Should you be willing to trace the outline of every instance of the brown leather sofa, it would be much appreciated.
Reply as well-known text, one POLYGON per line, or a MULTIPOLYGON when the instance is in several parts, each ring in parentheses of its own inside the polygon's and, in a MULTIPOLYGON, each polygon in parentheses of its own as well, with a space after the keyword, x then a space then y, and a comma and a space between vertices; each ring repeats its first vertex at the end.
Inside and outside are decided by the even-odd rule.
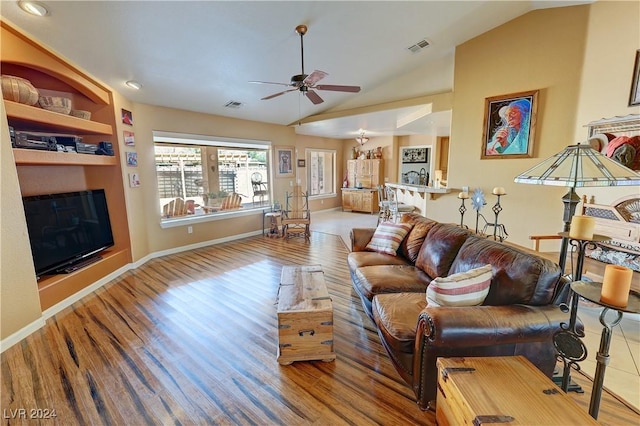
POLYGON ((523 355, 551 378, 555 365, 557 355, 551 338, 563 322, 568 322, 568 314, 561 311, 558 304, 565 299, 568 283, 561 275, 560 266, 533 254, 474 234, 453 224, 438 223, 412 212, 403 216, 402 221, 415 224, 401 244, 396 256, 368 251, 365 248, 376 229, 354 228, 351 233, 352 252, 347 257, 354 289, 361 299, 365 311, 375 323, 381 340, 398 372, 414 391, 420 408, 427 409, 430 401, 435 401, 437 381, 436 358, 441 357, 502 356, 523 355), (482 305, 467 307, 427 306, 426 289, 432 279, 466 271, 487 264, 493 265, 493 274, 488 295, 482 305))

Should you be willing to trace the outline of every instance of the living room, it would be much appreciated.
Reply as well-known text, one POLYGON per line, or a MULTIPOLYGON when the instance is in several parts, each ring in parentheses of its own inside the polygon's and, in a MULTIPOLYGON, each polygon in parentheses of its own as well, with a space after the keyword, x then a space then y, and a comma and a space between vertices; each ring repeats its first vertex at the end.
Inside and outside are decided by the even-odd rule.
MULTIPOLYGON (((429 94, 392 103, 395 107, 432 102, 437 110, 452 110, 448 187, 453 188, 483 188, 487 194, 496 186, 506 188, 501 217, 509 232, 509 241, 527 247, 531 234, 554 234, 561 230, 563 188, 514 184, 513 177, 566 147, 586 139, 585 124, 597 119, 640 113, 639 106, 629 107, 628 102, 634 57, 640 37, 637 2, 600 2, 584 5, 537 10, 517 18, 458 46, 455 53, 454 91, 443 94, 429 94), (480 160, 480 147, 485 97, 540 89, 536 133, 536 146, 533 158, 512 160, 480 160), (497 54, 508 57, 509 66, 496 66, 497 54)), ((183 227, 161 229, 155 190, 150 183, 155 182, 152 131, 157 130, 244 139, 271 140, 277 145, 292 146, 299 150, 321 146, 337 150, 337 164, 345 164, 356 141, 298 135, 291 127, 192 112, 131 102, 123 92, 114 90, 113 106, 118 115, 122 108, 133 113, 134 127, 117 122, 115 134, 120 138, 124 130, 135 130, 139 174, 142 185, 135 189, 123 184, 130 251, 129 268, 136 268, 159 256, 261 232, 259 217, 241 217, 218 222, 196 223, 190 235, 183 227)), ((15 342, 38 329, 56 312, 41 307, 35 274, 27 268, 14 268, 31 256, 24 230, 24 219, 19 208, 21 196, 13 157, 6 142, 2 147, 2 314, 2 342, 15 342)), ((385 175, 392 181, 397 180, 395 169, 399 146, 432 144, 432 138, 422 136, 374 137, 369 144, 384 147, 385 175)), ((448 223, 458 219, 458 190, 436 199, 428 217, 448 223)), ((594 196, 598 203, 605 204, 638 191, 633 188, 597 188, 577 191, 581 195, 594 196)), ((337 196, 311 202, 313 211, 339 208, 341 199, 337 196)), ((278 178, 274 183, 274 193, 280 200, 288 189, 290 178, 278 178)), ((548 242, 543 251, 557 251, 557 242, 548 242)), ((296 170, 303 186, 307 183, 303 170, 296 170)), ((3 120, 3 140, 9 137, 3 120)), ((342 172, 339 166, 337 180, 341 182, 342 172)), ((351 114, 361 110, 352 107, 351 114)))

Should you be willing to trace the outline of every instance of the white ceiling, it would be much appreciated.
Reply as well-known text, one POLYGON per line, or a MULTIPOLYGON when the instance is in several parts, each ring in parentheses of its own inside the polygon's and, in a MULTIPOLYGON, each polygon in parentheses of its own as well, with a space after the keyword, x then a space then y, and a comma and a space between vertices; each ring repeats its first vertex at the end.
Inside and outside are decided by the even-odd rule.
MULTIPOLYGON (((25 14, 14 1, 1 0, 0 15, 134 102, 163 106, 256 121, 288 125, 309 116, 452 91, 455 46, 534 9, 587 3, 580 1, 224 1, 41 1, 49 10, 49 16, 38 18, 25 14), (363 89, 358 93, 318 91, 324 102, 315 106, 297 90, 269 100, 260 99, 287 88, 278 85, 250 84, 253 80, 288 83, 292 75, 301 73, 300 38, 294 28, 300 24, 308 25, 308 31, 304 38, 304 69, 307 74, 316 69, 329 73, 320 84, 359 85, 363 89), (418 53, 411 53, 407 48, 424 38, 432 44, 418 53), (144 86, 136 92, 123 84, 126 80, 136 80, 144 86), (242 103, 239 109, 225 108, 229 100, 242 103)), ((450 111, 429 114, 404 126, 397 126, 398 118, 416 114, 420 106, 296 125, 296 133, 337 138, 352 138, 361 127, 370 135, 449 134, 450 111)))

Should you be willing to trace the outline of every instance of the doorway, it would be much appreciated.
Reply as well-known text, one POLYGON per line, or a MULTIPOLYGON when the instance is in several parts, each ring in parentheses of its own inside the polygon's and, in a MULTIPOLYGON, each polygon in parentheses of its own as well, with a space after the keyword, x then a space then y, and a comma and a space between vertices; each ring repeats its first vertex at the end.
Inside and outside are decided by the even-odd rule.
POLYGON ((419 146, 401 147, 399 159, 400 162, 398 170, 399 170, 398 182, 402 184, 428 186, 432 172, 431 168, 433 163, 432 154, 433 156, 433 150, 431 145, 423 145, 419 146))

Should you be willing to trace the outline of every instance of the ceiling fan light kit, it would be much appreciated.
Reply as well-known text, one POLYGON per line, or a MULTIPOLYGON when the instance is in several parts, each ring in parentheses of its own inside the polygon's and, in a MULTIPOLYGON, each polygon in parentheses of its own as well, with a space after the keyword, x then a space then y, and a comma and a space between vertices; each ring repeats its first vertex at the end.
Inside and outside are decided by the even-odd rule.
POLYGON ((304 69, 304 53, 303 38, 308 29, 306 25, 299 25, 294 29, 300 36, 301 64, 301 74, 292 76, 289 83, 280 83, 261 81, 251 81, 250 83, 283 85, 292 88, 261 98, 261 100, 269 100, 289 92, 298 91, 304 94, 315 105, 325 102, 314 90, 336 91, 340 92, 357 93, 362 89, 358 86, 336 85, 317 85, 316 83, 326 77, 327 73, 319 70, 315 70, 310 74, 305 74, 304 69))

